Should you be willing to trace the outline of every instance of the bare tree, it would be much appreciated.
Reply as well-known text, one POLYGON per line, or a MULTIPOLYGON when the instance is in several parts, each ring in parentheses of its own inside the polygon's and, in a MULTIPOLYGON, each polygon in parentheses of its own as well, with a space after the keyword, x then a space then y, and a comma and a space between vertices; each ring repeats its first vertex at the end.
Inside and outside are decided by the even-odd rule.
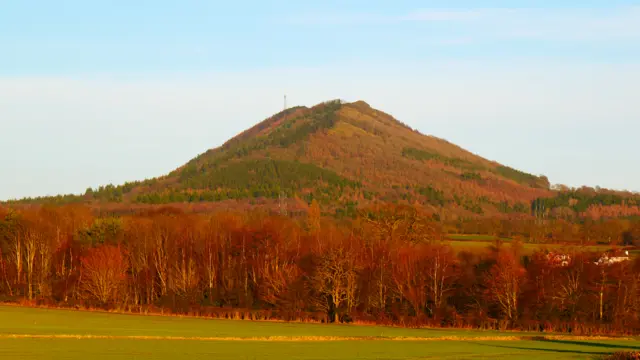
POLYGON ((27 292, 29 300, 33 299, 33 286, 35 274, 35 262, 39 243, 41 240, 41 234, 37 231, 28 227, 23 234, 24 243, 23 241, 26 268, 27 284, 27 292))
POLYGON ((455 259, 453 251, 449 246, 444 246, 436 245, 427 247, 425 262, 426 288, 429 299, 433 305, 430 309, 431 315, 435 315, 437 309, 441 308, 445 294, 453 289, 455 278, 455 259))
POLYGON ((88 250, 87 255, 81 259, 82 267, 82 289, 93 299, 98 301, 102 304, 107 304, 117 298, 118 293, 126 279, 126 275, 128 267, 125 257, 119 247, 105 245, 88 250))
POLYGON ((485 279, 487 286, 487 294, 489 299, 496 302, 508 320, 513 321, 517 319, 518 315, 518 303, 519 297, 522 291, 522 286, 526 278, 524 269, 513 254, 503 251, 498 254, 497 262, 489 271, 485 279))
POLYGON ((338 312, 345 304, 352 306, 355 302, 357 284, 354 280, 356 275, 356 269, 353 265, 348 252, 342 247, 337 247, 322 255, 313 280, 314 288, 320 296, 319 303, 327 311, 328 315, 333 316, 332 322, 338 321, 338 312))

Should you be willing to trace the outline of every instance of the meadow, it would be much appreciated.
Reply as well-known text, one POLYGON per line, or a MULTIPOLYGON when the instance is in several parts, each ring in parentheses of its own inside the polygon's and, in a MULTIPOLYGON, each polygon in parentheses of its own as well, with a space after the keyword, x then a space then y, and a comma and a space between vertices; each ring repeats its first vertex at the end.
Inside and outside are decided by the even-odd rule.
MULTIPOLYGON (((478 251, 495 245, 495 237, 487 235, 477 235, 455 234, 447 235, 447 240, 442 244, 448 244, 458 251, 478 251)), ((523 243, 522 247, 524 254, 532 254, 541 249, 546 249, 553 251, 572 249, 582 251, 599 253, 603 253, 613 248, 611 245, 586 245, 582 246, 558 244, 549 244, 523 243)), ((513 239, 503 237, 499 239, 507 246, 513 239)), ((633 256, 640 256, 640 250, 633 250, 629 253, 633 256)))
POLYGON ((629 350, 640 350, 640 339, 594 340, 565 337, 544 339, 536 333, 435 329, 411 329, 376 326, 332 325, 298 323, 213 320, 186 317, 154 316, 0 306, 0 358, 13 359, 216 359, 418 359, 435 358, 458 359, 500 358, 519 359, 594 359, 616 351, 629 350))

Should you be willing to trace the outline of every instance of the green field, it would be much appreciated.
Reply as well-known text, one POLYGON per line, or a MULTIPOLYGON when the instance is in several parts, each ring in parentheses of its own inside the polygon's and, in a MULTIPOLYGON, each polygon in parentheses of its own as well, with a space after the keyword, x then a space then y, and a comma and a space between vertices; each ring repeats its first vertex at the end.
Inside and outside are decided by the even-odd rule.
MULTIPOLYGON (((456 234, 447 236, 448 240, 443 242, 450 245, 455 249, 459 251, 465 250, 470 251, 475 251, 493 246, 495 242, 495 237, 484 235, 473 235, 456 234)), ((556 249, 574 249, 591 252, 604 252, 611 249, 612 247, 608 245, 596 245, 580 246, 556 244, 546 244, 522 243, 524 252, 530 254, 539 249, 547 249, 551 250, 556 249)), ((509 238, 499 238, 504 242, 505 247, 513 240, 509 238)))
MULTIPOLYGON (((547 249, 551 250, 558 249, 573 249, 590 252, 605 252, 613 247, 606 245, 593 245, 578 247, 559 244, 539 244, 523 243, 523 251, 527 253, 532 253, 539 249, 547 249)), ((490 242, 476 241, 447 241, 453 248, 461 250, 463 249, 470 250, 475 250, 489 247, 494 244, 490 242)), ((504 245, 508 247, 508 244, 504 245)))
POLYGON ((437 329, 409 329, 367 326, 332 325, 197 319, 191 318, 128 315, 60 310, 50 310, 0 306, 0 358, 5 359, 259 359, 429 359, 442 358, 455 359, 502 358, 525 359, 584 359, 597 358, 615 351, 640 349, 640 341, 526 340, 489 340, 528 334, 520 333, 437 329), (416 337, 434 339, 418 341, 376 340, 377 337, 416 337), (341 340, 336 337, 367 337, 367 340, 341 340), (436 340, 443 337, 459 337, 463 340, 436 340), (314 340, 295 340, 296 337, 319 337, 314 340), (280 340, 264 339, 270 336, 281 336, 280 340), (64 338, 63 335, 82 335, 77 338, 64 338), (17 339, 11 335, 23 335, 17 339))
MULTIPOLYGON (((496 240, 496 236, 485 235, 462 234, 451 234, 446 237, 451 240, 466 241, 474 241, 489 242, 493 242, 496 240)), ((501 240, 507 242, 512 241, 511 238, 500 237, 501 240)))

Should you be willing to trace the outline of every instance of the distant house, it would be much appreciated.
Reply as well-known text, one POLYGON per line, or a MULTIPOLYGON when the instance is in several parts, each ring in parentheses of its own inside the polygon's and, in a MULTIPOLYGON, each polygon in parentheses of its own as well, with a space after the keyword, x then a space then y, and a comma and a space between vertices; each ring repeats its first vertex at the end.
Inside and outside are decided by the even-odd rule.
POLYGON ((571 261, 571 256, 567 254, 562 254, 550 252, 546 256, 548 262, 551 266, 556 267, 565 267, 570 265, 571 261))
POLYGON ((611 265, 622 262, 629 261, 630 259, 628 250, 623 252, 625 253, 608 252, 602 255, 595 263, 597 265, 611 265))

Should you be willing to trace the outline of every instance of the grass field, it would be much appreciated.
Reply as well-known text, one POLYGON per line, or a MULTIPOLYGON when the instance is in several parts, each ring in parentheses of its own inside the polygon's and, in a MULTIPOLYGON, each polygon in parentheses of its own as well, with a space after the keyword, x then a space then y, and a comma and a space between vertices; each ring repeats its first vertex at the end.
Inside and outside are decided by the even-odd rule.
POLYGON ((552 340, 532 340, 532 334, 507 332, 436 329, 409 329, 368 326, 332 325, 237 321, 154 316, 125 315, 105 313, 39 309, 0 306, 0 358, 6 359, 269 359, 481 359, 507 358, 512 359, 594 359, 615 351, 640 349, 640 341, 626 340, 578 340, 567 338, 552 340), (407 342, 405 337, 414 337, 407 342), (527 340, 517 340, 517 336, 527 340))
MULTIPOLYGON (((461 234, 449 234, 451 235, 447 235, 447 238, 451 240, 466 241, 472 241, 491 242, 495 241, 496 237, 488 235, 481 235, 461 234)), ((512 241, 512 239, 511 238, 507 238, 501 237, 500 239, 506 242, 512 241)))
MULTIPOLYGON (((611 246, 605 245, 594 245, 579 247, 575 247, 558 244, 539 244, 523 243, 523 249, 525 253, 533 253, 538 249, 545 248, 550 250, 557 249, 567 249, 574 248, 585 251, 594 252, 604 252, 612 248, 611 246)), ((461 250, 476 250, 486 248, 493 245, 493 242, 483 241, 450 240, 446 242, 451 245, 454 249, 461 250)), ((504 245, 508 247, 508 244, 504 245)))
MULTIPOLYGON (((451 234, 447 236, 448 239, 445 243, 449 244, 455 249, 459 251, 465 250, 472 251, 476 251, 494 245, 495 237, 484 235, 451 234)), ((610 245, 592 245, 580 247, 563 245, 561 244, 545 244, 523 243, 523 250, 527 253, 532 253, 541 248, 552 249, 563 249, 574 248, 585 251, 594 252, 604 252, 612 248, 610 245)), ((509 238, 500 238, 506 245, 513 240, 509 238)))

